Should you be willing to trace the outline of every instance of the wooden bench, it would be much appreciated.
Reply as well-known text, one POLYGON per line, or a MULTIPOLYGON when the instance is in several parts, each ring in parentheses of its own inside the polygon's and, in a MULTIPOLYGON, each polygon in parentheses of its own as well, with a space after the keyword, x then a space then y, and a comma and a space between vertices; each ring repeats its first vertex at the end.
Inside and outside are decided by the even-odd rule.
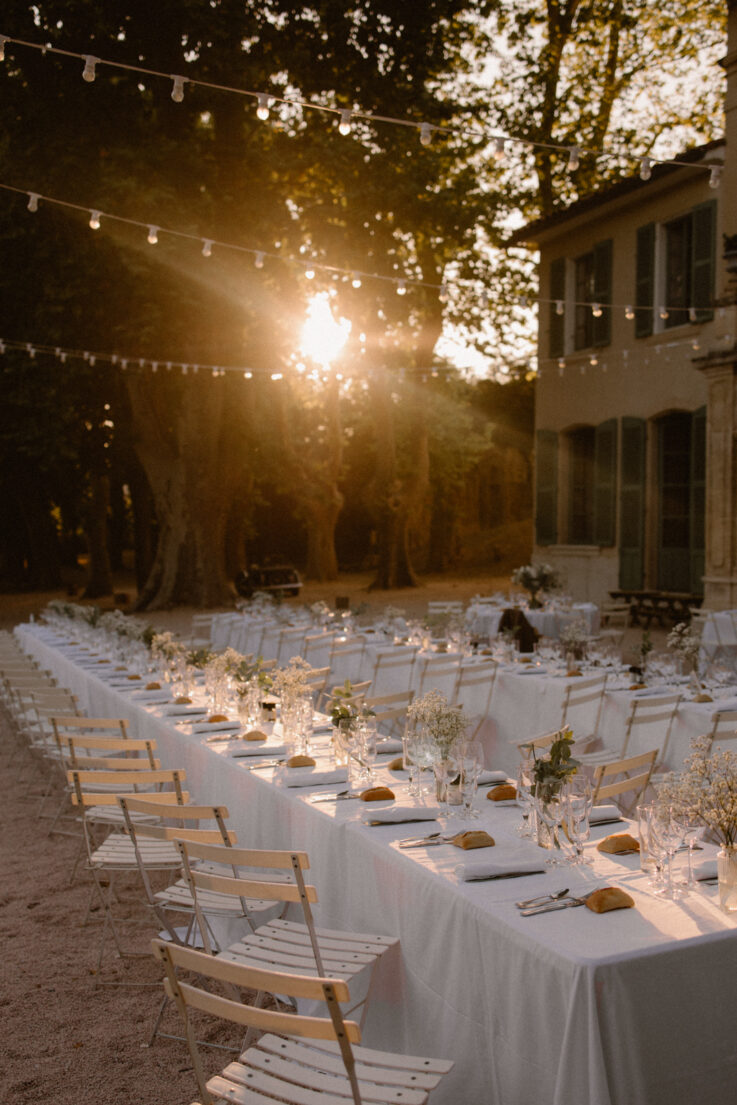
POLYGON ((648 629, 654 618, 662 626, 690 621, 690 608, 700 606, 704 597, 693 593, 683 593, 654 590, 613 590, 608 593, 613 600, 628 602, 630 606, 630 614, 633 625, 643 625, 648 629))

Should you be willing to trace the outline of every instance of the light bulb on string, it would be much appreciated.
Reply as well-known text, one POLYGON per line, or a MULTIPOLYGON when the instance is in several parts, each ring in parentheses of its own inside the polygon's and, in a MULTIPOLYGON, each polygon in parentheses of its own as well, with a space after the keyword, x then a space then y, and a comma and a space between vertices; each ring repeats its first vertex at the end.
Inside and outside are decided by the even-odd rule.
POLYGON ((632 321, 635 317, 635 313, 633 307, 630 305, 626 305, 625 310, 625 317, 628 321, 632 321))
POLYGON ((184 85, 187 78, 181 75, 172 75, 173 86, 171 93, 171 99, 177 103, 181 103, 184 98, 184 85))
POLYGON ((396 287, 396 293, 401 296, 405 295, 407 290, 406 283, 405 279, 398 279, 396 287))
POLYGON ((283 374, 281 373, 272 373, 270 377, 272 381, 279 381, 283 379, 283 374))
POLYGON ((202 257, 210 257, 212 253, 212 247, 213 243, 212 240, 204 239, 202 249, 202 257))
POLYGON ((8 36, 0 35, 0 61, 5 61, 5 44, 9 41, 8 36))
POLYGON ((601 304, 594 302, 596 303, 592 303, 591 308, 593 317, 598 318, 602 316, 603 312, 601 304))
POLYGON ((307 268, 305 272, 305 278, 312 281, 315 277, 315 270, 311 268, 307 268))
POLYGON ((449 296, 448 288, 446 284, 441 284, 439 292, 439 298, 440 302, 444 303, 448 302, 449 296))
POLYGON ((695 323, 698 321, 697 316, 697 312, 694 307, 690 307, 688 316, 690 323, 695 323))
POLYGON ((90 355, 89 359, 89 363, 90 367, 94 367, 94 366, 96 362, 96 358, 94 355, 90 355))
POLYGON ((339 132, 342 136, 347 136, 351 131, 351 123, 352 111, 349 109, 343 109, 340 113, 340 120, 338 128, 339 132))
POLYGON ((249 380, 251 379, 253 375, 251 371, 247 371, 245 372, 244 373, 244 379, 249 380))
POLYGON ((158 367, 159 367, 158 361, 153 361, 151 364, 151 371, 155 373, 158 371, 158 367))
POLYGON ((696 338, 692 340, 691 346, 693 351, 699 351, 700 349, 700 344, 699 340, 696 338))
POLYGON ((487 292, 485 289, 481 292, 479 301, 480 303, 480 307, 484 310, 488 309, 489 303, 489 297, 487 292))
POLYGON ((254 264, 257 269, 263 268, 264 262, 264 252, 258 251, 255 255, 254 264))
POLYGON ((90 216, 89 225, 91 229, 96 230, 100 228, 101 212, 97 210, 92 210, 90 216))
POLYGON ((598 364, 598 357, 594 354, 592 354, 589 359, 589 363, 592 367, 596 367, 598 364))
POLYGON ((427 122, 423 122, 419 127, 420 135, 420 141, 421 145, 426 147, 430 145, 432 141, 433 129, 431 125, 427 122))
POLYGON ((258 118, 262 121, 268 120, 270 112, 269 101, 268 95, 264 93, 260 93, 258 96, 258 104, 256 113, 258 118))
POLYGON ((354 289, 360 288, 362 284, 361 278, 357 274, 353 273, 351 279, 351 284, 354 289))
POLYGON ((82 75, 83 80, 88 83, 94 82, 96 75, 96 64, 101 60, 91 55, 86 55, 84 58, 84 67, 82 75))
POLYGON ((669 312, 665 306, 661 306, 659 311, 659 315, 660 319, 666 321, 669 317, 669 312))
POLYGON ((159 228, 153 225, 149 225, 147 239, 148 243, 152 245, 157 244, 158 240, 158 232, 159 228))
POLYGON ((36 354, 36 350, 30 343, 27 347, 28 354, 30 359, 35 359, 36 354))
POLYGON ((713 190, 720 186, 722 167, 715 165, 711 167, 709 181, 709 185, 713 190))
POLYGON ((189 368, 188 364, 182 364, 181 367, 181 374, 183 375, 187 375, 188 373, 189 368))
POLYGON ((562 357, 558 359, 558 365, 559 373, 562 377, 564 371, 566 362, 565 363, 565 358, 562 357))
POLYGON ((29 198, 27 208, 30 212, 36 212, 38 209, 39 198, 40 198, 38 194, 31 192, 33 193, 29 193, 29 198))
POLYGON ((575 172, 580 167, 580 151, 578 146, 576 144, 569 149, 568 165, 567 167, 569 172, 575 172))
POLYGON ((564 300, 557 300, 555 309, 556 311, 556 315, 560 316, 564 314, 564 300))
POLYGON ((502 137, 496 137, 494 144, 494 151, 493 155, 495 160, 502 161, 505 156, 505 139, 502 137))
POLYGON ((652 174, 652 159, 648 156, 644 156, 640 162, 640 176, 641 180, 646 181, 650 179, 652 174))
POLYGON ((66 352, 62 352, 59 357, 60 363, 65 364, 67 359, 67 354, 66 352))

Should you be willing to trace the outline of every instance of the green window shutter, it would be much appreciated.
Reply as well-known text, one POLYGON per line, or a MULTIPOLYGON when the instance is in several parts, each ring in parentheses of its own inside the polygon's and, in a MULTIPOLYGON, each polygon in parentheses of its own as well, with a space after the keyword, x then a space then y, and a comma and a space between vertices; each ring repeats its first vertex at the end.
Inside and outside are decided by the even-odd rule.
POLYGON ((643 589, 645 480, 646 464, 646 424, 644 420, 625 417, 622 421, 621 448, 622 452, 621 465, 620 504, 619 585, 621 589, 643 589))
POLYGON ((556 301, 565 301, 565 258, 557 258, 550 264, 550 285, 549 294, 551 301, 549 315, 549 357, 559 357, 564 354, 565 326, 565 314, 559 315, 556 308, 556 301))
POLYGON ((692 413, 690 485, 690 588, 693 593, 703 594, 703 578, 705 570, 705 497, 706 475, 706 406, 692 413))
POLYGON ((558 436, 554 431, 538 430, 536 436, 536 539, 538 545, 551 545, 557 542, 557 477, 558 455, 558 436))
POLYGON ((692 214, 691 282, 693 306, 697 308, 697 321, 705 321, 713 318, 716 239, 716 200, 711 200, 694 208, 692 214))
POLYGON ((593 251, 594 294, 593 301, 602 305, 603 309, 602 316, 593 318, 593 346, 598 347, 609 345, 611 341, 611 313, 612 285, 612 257, 613 253, 612 240, 609 239, 596 244, 593 251))
POLYGON ((635 337, 643 337, 651 335, 653 331, 654 288, 655 266, 655 224, 651 223, 637 229, 636 240, 635 311, 635 337))
POLYGON ((593 543, 602 546, 611 546, 615 545, 616 519, 616 478, 617 456, 617 419, 611 419, 596 427, 595 434, 594 467, 594 520, 593 543))

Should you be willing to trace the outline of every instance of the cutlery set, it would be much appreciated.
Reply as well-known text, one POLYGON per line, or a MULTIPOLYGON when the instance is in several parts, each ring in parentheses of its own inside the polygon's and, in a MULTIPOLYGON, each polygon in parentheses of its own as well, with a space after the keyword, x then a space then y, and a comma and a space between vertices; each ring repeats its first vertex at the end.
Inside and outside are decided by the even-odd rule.
POLYGON ((575 908, 584 905, 594 890, 578 897, 569 895, 568 887, 551 894, 515 903, 522 916, 529 916, 571 908, 575 908))

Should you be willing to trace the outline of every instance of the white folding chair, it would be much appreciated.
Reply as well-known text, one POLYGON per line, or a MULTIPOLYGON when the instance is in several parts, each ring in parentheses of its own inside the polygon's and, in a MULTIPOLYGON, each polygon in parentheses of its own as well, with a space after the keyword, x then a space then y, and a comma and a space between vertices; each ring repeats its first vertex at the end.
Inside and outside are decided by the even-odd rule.
POLYGON ((659 740, 660 762, 665 764, 672 726, 682 695, 676 691, 670 694, 633 697, 626 723, 624 740, 621 749, 615 750, 606 747, 589 752, 577 753, 576 757, 585 765, 593 767, 626 757, 633 734, 638 734, 648 731, 648 743, 654 744, 653 727, 657 727, 659 740))
POLYGON ((379 651, 376 656, 373 672, 371 678, 373 695, 380 695, 408 691, 412 685, 415 658, 420 646, 401 646, 398 648, 379 651))
POLYGON ((311 866, 305 852, 238 849, 178 840, 184 875, 188 884, 206 951, 213 953, 219 949, 213 944, 203 909, 203 898, 206 893, 218 893, 241 903, 249 930, 220 955, 245 965, 293 974, 338 977, 348 982, 364 972, 369 974, 365 995, 349 1012, 362 1005, 361 1023, 365 1018, 373 973, 381 956, 398 943, 398 938, 315 928, 311 906, 318 901, 315 886, 305 884, 304 872, 311 866), (278 918, 261 924, 248 908, 248 899, 269 898, 300 909, 301 919, 297 921, 278 918), (221 865, 215 874, 203 868, 204 863, 221 865))
POLYGON ((175 1002, 183 1020, 202 1105, 213 1105, 217 1102, 264 1103, 278 1101, 288 1105, 359 1105, 377 1102, 422 1105, 453 1063, 441 1060, 405 1056, 358 1047, 361 1029, 354 1021, 345 1021, 339 1004, 350 1001, 349 987, 342 979, 282 974, 263 967, 251 967, 157 940, 151 945, 165 972, 165 991, 175 1002), (207 1079, 190 1018, 190 1011, 220 1017, 260 1037, 221 1072, 207 1079), (266 1009, 211 992, 220 984, 230 996, 246 989, 277 995, 288 989, 297 997, 320 1005, 328 1015, 310 1018, 287 1009, 266 1009))
POLYGON ((337 631, 330 631, 325 633, 309 634, 305 636, 302 654, 302 658, 314 668, 329 667, 330 661, 330 653, 337 631))
POLYGON ((659 753, 658 748, 637 755, 598 765, 594 770, 593 781, 593 803, 604 802, 613 798, 624 814, 631 816, 650 783, 659 753), (621 803, 624 794, 631 794, 631 799, 625 804, 621 803), (607 783, 607 779, 614 780, 607 783))
POLYGON ((593 741, 597 736, 607 678, 607 674, 598 674, 593 676, 570 678, 564 692, 559 728, 562 729, 568 726, 572 729, 576 740, 580 744, 593 741))
POLYGON ((302 653, 307 627, 303 625, 304 626, 286 627, 282 629, 279 640, 277 660, 279 666, 286 666, 292 658, 300 656, 302 653))
POLYGON ((430 690, 435 690, 445 695, 449 703, 453 700, 458 681, 460 670, 460 659, 450 659, 442 656, 416 657, 414 685, 417 697, 421 697, 430 690))
POLYGON ((330 677, 331 681, 342 683, 347 679, 353 682, 360 680, 364 671, 366 646, 364 638, 353 638, 347 641, 335 640, 330 651, 330 677))

